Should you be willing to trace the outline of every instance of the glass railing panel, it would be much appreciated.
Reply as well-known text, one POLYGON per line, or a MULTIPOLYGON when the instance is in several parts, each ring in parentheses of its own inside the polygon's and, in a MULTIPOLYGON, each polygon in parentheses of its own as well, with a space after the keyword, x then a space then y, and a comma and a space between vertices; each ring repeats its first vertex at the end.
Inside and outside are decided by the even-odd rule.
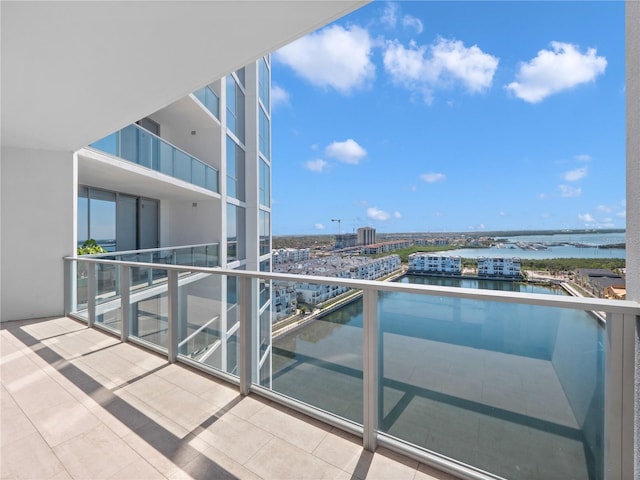
MULTIPOLYGON (((213 350, 222 348, 221 343, 222 337, 220 328, 224 321, 221 314, 221 289, 222 281, 220 276, 195 273, 180 279, 178 289, 178 353, 206 364, 208 359, 215 358, 213 350)), ((223 365, 207 363, 216 368, 221 369, 223 365)))
POLYGON ((298 313, 278 323, 278 329, 273 329, 272 352, 272 390, 358 423, 362 423, 363 386, 362 377, 363 360, 362 353, 362 303, 360 291, 326 285, 305 283, 298 285, 298 313))
POLYGON ((73 313, 85 319, 88 319, 87 307, 88 305, 88 284, 89 278, 88 269, 89 271, 88 262, 79 261, 75 262, 75 277, 76 281, 75 288, 75 301, 71 308, 73 313))
POLYGON ((122 317, 121 312, 119 266, 114 264, 105 264, 95 263, 96 277, 96 296, 95 300, 96 306, 96 315, 94 321, 120 333, 122 317))
POLYGON ((191 247, 192 253, 192 261, 194 266, 199 266, 204 267, 208 266, 207 249, 207 245, 202 245, 204 246, 191 247))
POLYGON ((168 318, 167 271, 162 269, 150 269, 138 267, 131 267, 131 273, 132 283, 130 295, 131 323, 131 335, 147 342, 166 349, 168 344, 168 318), (134 278, 146 279, 147 282, 133 283, 134 278))
POLYGON ((213 245, 206 245, 206 267, 214 267, 219 265, 219 247, 218 243, 213 245))
POLYGON ((212 191, 217 192, 219 191, 218 182, 218 171, 212 168, 207 168, 205 174, 205 188, 212 191))
POLYGON ((183 180, 187 182, 191 182, 191 157, 182 151, 176 150, 174 153, 174 177, 183 180))
POLYGON ((601 478, 603 457, 603 329, 595 318, 581 311, 507 303, 458 299, 392 292, 379 292, 380 357, 380 430, 394 437, 503 477, 518 480, 538 478, 601 478))
POLYGON ((136 125, 132 124, 117 132, 91 144, 92 147, 132 162, 210 190, 218 193, 218 173, 216 169, 172 145, 168 142, 146 130, 136 125))
POLYGON ((271 326, 271 310, 268 306, 260 315, 259 322, 259 330, 258 330, 260 358, 264 358, 263 357, 268 348, 271 344, 272 335, 271 326))
POLYGON ((193 255, 192 248, 191 247, 187 248, 180 248, 175 250, 174 256, 176 265, 194 265, 193 255))
POLYGON ((206 184, 206 172, 207 166, 199 160, 192 158, 191 161, 191 176, 192 174, 191 182, 195 185, 205 188, 206 184))
POLYGON ((193 93, 198 99, 215 117, 219 119, 219 99, 216 93, 212 89, 208 87, 204 87, 193 93))

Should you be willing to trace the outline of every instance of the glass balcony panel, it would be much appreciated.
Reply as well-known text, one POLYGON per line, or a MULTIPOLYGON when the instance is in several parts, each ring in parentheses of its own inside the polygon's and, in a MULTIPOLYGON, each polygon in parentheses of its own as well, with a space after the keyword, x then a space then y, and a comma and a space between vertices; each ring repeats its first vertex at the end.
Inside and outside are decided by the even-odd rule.
POLYGON ((260 354, 261 359, 268 348, 271 344, 271 311, 268 307, 260 314, 259 325, 259 332, 260 354))
POLYGON ((362 305, 360 291, 319 284, 302 284, 298 298, 298 309, 306 311, 279 322, 279 329, 273 331, 272 350, 272 366, 273 372, 271 388, 275 391, 358 423, 362 423, 363 388, 362 375, 363 362, 362 351, 362 305), (346 305, 335 312, 330 312, 342 301, 346 305))
POLYGON ((75 305, 72 305, 72 311, 79 316, 85 319, 88 319, 87 309, 88 303, 88 262, 76 261, 76 270, 75 274, 76 280, 76 292, 75 305))
POLYGON ((207 250, 207 246, 202 245, 204 246, 192 247, 192 251, 193 265, 198 266, 204 267, 208 266, 207 250))
POLYGON ((205 188, 206 184, 206 171, 207 167, 205 164, 194 158, 191 158, 191 170, 192 176, 191 183, 200 187, 205 188))
POLYGON ((584 312, 557 308, 457 299, 381 291, 379 302, 380 351, 381 361, 380 381, 383 394, 379 400, 381 431, 405 441, 506 478, 515 479, 546 478, 601 478, 603 455, 603 329, 595 318, 584 312))
POLYGON ((188 356, 193 359, 221 369, 221 365, 213 365, 207 360, 215 358, 213 350, 222 348, 220 327, 223 322, 221 313, 222 305, 221 299, 222 277, 218 275, 210 275, 195 273, 180 279, 178 289, 178 350, 180 355, 188 356))
POLYGON ((205 86, 204 88, 197 90, 194 94, 198 99, 207 109, 211 113, 217 118, 219 119, 219 99, 216 93, 209 87, 205 86))
POLYGON ((214 267, 219 265, 219 244, 213 245, 206 245, 206 267, 214 267))
POLYGON ((95 300, 96 306, 96 322, 105 326, 117 332, 121 332, 121 310, 119 269, 118 265, 110 264, 96 264, 96 296, 95 300))
POLYGON ((147 283, 132 284, 130 296, 131 316, 131 335, 167 350, 168 340, 168 323, 167 278, 167 271, 160 269, 150 269, 139 267, 131 267, 131 278, 147 278, 147 283))
POLYGON ((175 265, 194 265, 193 254, 192 248, 191 247, 187 248, 181 248, 175 250, 175 265))
POLYGON ((91 144, 91 147, 143 166, 213 191, 218 193, 218 173, 216 169, 179 149, 168 142, 137 125, 132 124, 117 132, 91 144))
POLYGON ((174 153, 174 177, 183 180, 187 182, 191 182, 191 157, 182 151, 176 150, 174 153))

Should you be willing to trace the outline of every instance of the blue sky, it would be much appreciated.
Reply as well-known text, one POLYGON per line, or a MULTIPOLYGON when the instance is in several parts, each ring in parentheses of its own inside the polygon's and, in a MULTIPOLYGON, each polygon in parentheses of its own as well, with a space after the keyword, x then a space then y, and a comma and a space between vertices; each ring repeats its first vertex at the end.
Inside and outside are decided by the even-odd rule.
POLYGON ((331 219, 341 219, 341 230, 344 234, 362 226, 371 226, 382 232, 486 231, 516 229, 625 228, 625 137, 624 2, 374 2, 272 54, 272 155, 273 235, 337 233, 338 225, 331 219))

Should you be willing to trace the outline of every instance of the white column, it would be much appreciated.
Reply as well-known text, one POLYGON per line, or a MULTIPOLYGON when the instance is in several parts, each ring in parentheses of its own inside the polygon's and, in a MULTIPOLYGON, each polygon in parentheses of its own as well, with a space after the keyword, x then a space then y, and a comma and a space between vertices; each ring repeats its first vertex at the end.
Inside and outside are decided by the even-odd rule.
POLYGON ((0 219, 1 223, 0 259, 1 263, 1 310, 0 319, 4 321, 60 315, 64 315, 64 274, 63 257, 75 253, 76 224, 75 217, 77 186, 77 160, 72 152, 37 150, 18 148, 2 147, 0 171, 1 183, 0 219))
MULTIPOLYGON (((627 269, 626 284, 626 295, 629 300, 640 301, 640 200, 640 143, 640 2, 629 0, 625 4, 626 10, 626 126, 627 132, 626 155, 626 192, 627 198, 626 207, 627 211, 626 234, 626 265, 627 269)), ((634 418, 635 434, 634 451, 635 475, 637 479, 640 475, 640 343, 639 339, 640 327, 640 320, 636 319, 635 340, 635 414, 634 418)))

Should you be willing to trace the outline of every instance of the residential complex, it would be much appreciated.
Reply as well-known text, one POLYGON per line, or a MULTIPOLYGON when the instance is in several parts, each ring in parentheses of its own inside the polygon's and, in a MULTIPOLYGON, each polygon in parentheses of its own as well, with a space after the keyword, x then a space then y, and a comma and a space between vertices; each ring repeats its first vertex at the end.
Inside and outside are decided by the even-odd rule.
POLYGON ((415 253, 410 255, 409 254, 408 269, 408 273, 434 273, 458 275, 462 273, 462 259, 458 256, 446 256, 435 254, 415 253))
POLYGON ((511 258, 497 257, 479 257, 477 260, 477 270, 478 276, 495 277, 516 278, 521 276, 521 263, 520 259, 515 257, 511 258))
POLYGON ((272 261, 274 265, 275 265, 293 262, 298 262, 308 260, 310 257, 310 249, 306 248, 302 249, 287 248, 285 249, 278 249, 273 251, 272 256, 272 261))

